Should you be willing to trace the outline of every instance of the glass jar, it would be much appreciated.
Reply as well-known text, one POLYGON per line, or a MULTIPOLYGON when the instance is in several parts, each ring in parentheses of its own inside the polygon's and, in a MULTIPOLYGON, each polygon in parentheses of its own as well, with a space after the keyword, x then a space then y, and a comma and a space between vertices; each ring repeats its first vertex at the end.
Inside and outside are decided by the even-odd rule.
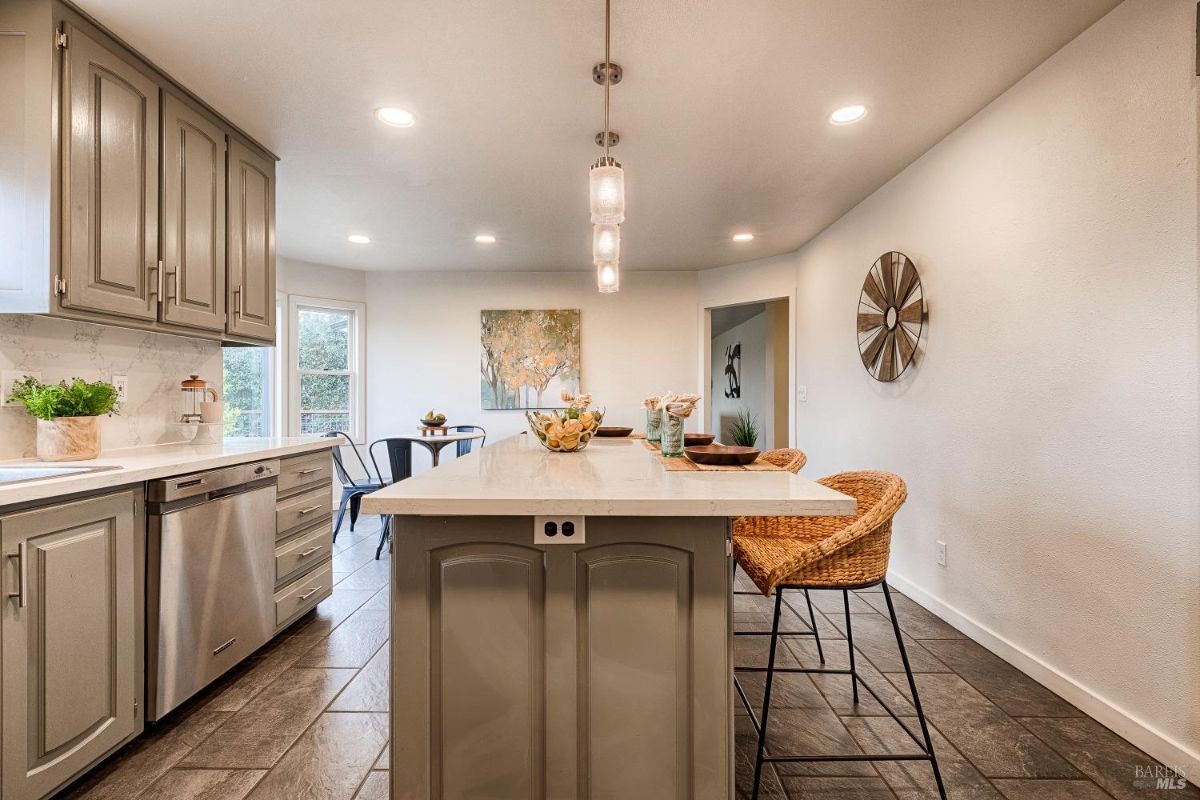
POLYGON ((647 441, 653 444, 657 444, 661 438, 661 428, 663 412, 659 409, 646 408, 646 437, 647 441))
POLYGON ((684 426, 685 418, 666 412, 664 416, 661 431, 661 443, 660 448, 663 455, 673 457, 682 456, 684 449, 684 426))

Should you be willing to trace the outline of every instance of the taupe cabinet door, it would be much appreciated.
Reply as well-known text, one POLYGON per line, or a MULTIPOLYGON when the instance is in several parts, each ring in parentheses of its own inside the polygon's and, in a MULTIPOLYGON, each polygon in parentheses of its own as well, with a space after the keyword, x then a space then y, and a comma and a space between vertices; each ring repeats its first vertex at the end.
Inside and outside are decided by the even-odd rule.
POLYGON ((159 87, 152 79, 79 29, 66 26, 69 45, 64 52, 62 96, 62 196, 61 245, 62 276, 68 283, 62 306, 148 320, 156 319, 156 267, 158 246, 158 161, 159 87))
POLYGON ((42 797, 140 730, 141 716, 135 705, 141 664, 137 642, 141 635, 137 606, 141 598, 137 583, 134 494, 126 492, 0 517, 3 552, 3 611, 0 617, 0 685, 2 689, 2 796, 7 800, 24 800, 42 797))
POLYGON ((489 796, 511 800, 631 800, 728 800, 732 795, 732 709, 730 659, 730 568, 726 550, 727 525, 725 519, 587 518, 585 544, 541 546, 532 543, 532 520, 527 517, 428 518, 402 517, 397 519, 392 647, 393 749, 393 800, 465 800, 489 796))
POLYGON ((227 332, 271 342, 275 339, 275 164, 236 139, 231 139, 228 154, 228 209, 229 319, 227 332))
POLYGON ((164 91, 162 107, 162 213, 161 217, 162 273, 161 319, 166 322, 217 331, 225 330, 225 307, 226 141, 224 131, 209 118, 169 92, 164 91))

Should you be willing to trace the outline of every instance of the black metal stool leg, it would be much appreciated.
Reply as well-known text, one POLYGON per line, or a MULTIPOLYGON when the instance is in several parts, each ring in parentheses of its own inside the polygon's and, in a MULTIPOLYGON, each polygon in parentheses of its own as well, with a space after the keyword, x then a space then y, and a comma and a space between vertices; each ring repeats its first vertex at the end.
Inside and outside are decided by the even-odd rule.
POLYGON ((825 664, 825 659, 823 654, 823 650, 819 634, 815 620, 815 616, 808 589, 804 589, 804 593, 810 619, 810 625, 812 629, 818 651, 820 664, 825 664))
POLYGON ((765 747, 768 731, 768 723, 777 645, 779 624, 783 597, 782 589, 776 588, 776 595, 767 669, 764 688, 763 706, 755 766, 754 780, 751 800, 758 800, 761 782, 765 751, 765 747))
POLYGON ((932 742, 908 657, 887 583, 884 581, 881 583, 905 672, 913 703, 917 716, 939 794, 940 800, 946 800, 946 792, 938 763, 933 750, 932 742))
POLYGON ((859 702, 858 679, 856 668, 849 600, 849 590, 843 589, 844 604, 846 624, 847 641, 849 656, 849 664, 852 686, 853 702, 856 706, 859 702))

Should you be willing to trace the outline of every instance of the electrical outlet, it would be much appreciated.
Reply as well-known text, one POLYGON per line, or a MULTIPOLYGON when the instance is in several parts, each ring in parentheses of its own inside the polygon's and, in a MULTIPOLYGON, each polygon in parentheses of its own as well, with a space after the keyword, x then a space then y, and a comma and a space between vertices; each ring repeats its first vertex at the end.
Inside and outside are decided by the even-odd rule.
POLYGON ((800 402, 807 402, 807 386, 797 386, 797 400, 800 402))
POLYGON ((117 402, 122 403, 126 402, 128 398, 128 377, 124 375, 113 375, 110 380, 117 392, 117 402))
POLYGON ((41 371, 17 370, 5 370, 0 373, 0 405, 11 407, 18 407, 19 403, 11 403, 7 401, 8 394, 12 389, 13 383, 26 377, 31 377, 40 381, 41 377, 41 371))
POLYGON ((585 517, 578 515, 565 515, 561 516, 534 516, 533 538, 534 544, 581 544, 585 542, 585 517))
POLYGON ((936 544, 936 562, 939 566, 946 567, 947 565, 947 550, 945 542, 937 541, 936 544))

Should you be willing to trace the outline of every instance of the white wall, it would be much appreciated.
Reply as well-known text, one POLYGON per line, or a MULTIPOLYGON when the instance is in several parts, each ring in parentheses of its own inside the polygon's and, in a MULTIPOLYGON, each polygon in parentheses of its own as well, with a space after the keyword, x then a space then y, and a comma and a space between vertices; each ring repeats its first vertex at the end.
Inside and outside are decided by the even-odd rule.
POLYGON ((285 294, 357 302, 364 302, 367 272, 336 267, 293 259, 278 257, 277 292, 285 294))
MULTIPOLYGON (((415 429, 422 414, 432 407, 446 413, 450 424, 478 424, 486 428, 490 442, 528 428, 522 411, 482 411, 480 393, 480 311, 484 309, 529 308, 581 308, 582 388, 607 410, 606 423, 644 428, 643 397, 662 390, 697 391, 697 275, 689 272, 623 274, 621 292, 609 295, 598 294, 592 273, 367 273, 368 413, 369 440, 415 429)), ((428 456, 418 451, 415 470, 428 468, 428 456)), ((691 419, 689 428, 699 430, 702 416, 691 419)))
POLYGON ((908 481, 910 497, 897 520, 892 579, 919 600, 1164 762, 1200 768, 1200 437, 1198 430, 1197 147, 1194 3, 1184 0, 1128 0, 790 258, 739 266, 701 275, 701 303, 739 302, 762 285, 796 283, 797 384, 807 386, 808 401, 797 406, 798 445, 808 453, 810 477, 858 467, 894 470, 908 481), (923 360, 893 385, 877 384, 862 369, 854 342, 855 306, 865 272, 880 252, 900 249, 916 260, 930 305, 923 360), (948 543, 948 567, 935 565, 935 541, 948 543))

